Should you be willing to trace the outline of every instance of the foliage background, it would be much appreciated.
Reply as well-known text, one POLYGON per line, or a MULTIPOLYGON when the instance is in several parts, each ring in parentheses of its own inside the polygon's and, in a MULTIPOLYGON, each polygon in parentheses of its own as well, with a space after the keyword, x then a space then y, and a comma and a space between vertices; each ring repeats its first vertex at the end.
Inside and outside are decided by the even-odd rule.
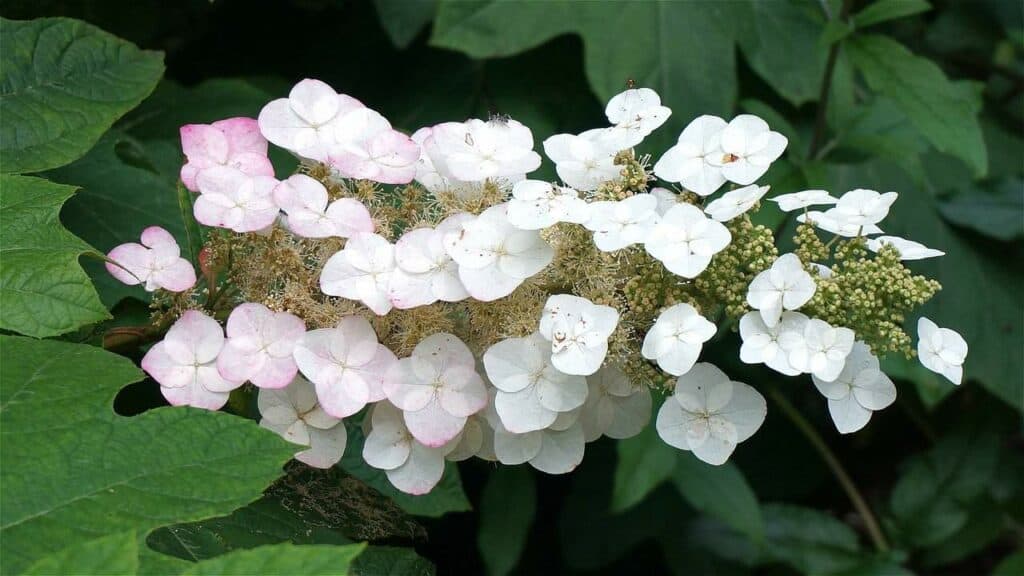
MULTIPOLYGON (((640 149, 656 156, 669 147, 681 128, 697 114, 757 113, 790 138, 788 153, 763 180, 779 193, 819 187, 839 193, 858 186, 902 194, 884 229, 947 251, 946 258, 911 265, 945 286, 924 314, 963 333, 971 346, 965 385, 957 389, 912 362, 888 358, 886 371, 898 378, 899 400, 858 433, 845 438, 835 433, 822 400, 806 378, 789 381, 736 362, 737 339, 725 338, 705 353, 734 377, 788 398, 840 459, 882 523, 890 550, 878 551, 821 456, 775 403, 763 428, 723 469, 711 469, 661 444, 652 432, 619 444, 603 440, 588 446, 584 463, 574 474, 556 477, 473 462, 460 465, 431 498, 401 498, 360 462, 356 429, 341 467, 324 476, 294 466, 261 499, 219 519, 154 531, 146 540, 151 549, 192 560, 277 542, 341 544, 370 539, 380 564, 364 564, 363 573, 429 571, 428 559, 439 573, 606 574, 620 573, 731 574, 1023 574, 1024 493, 1020 411, 1024 401, 1022 282, 1024 255, 1024 9, 1018 1, 933 2, 906 0, 711 2, 470 2, 401 0, 185 1, 4 1, 3 17, 68 16, 84 20, 146 49, 163 50, 166 73, 155 91, 100 139, 84 157, 42 175, 80 188, 60 212, 66 227, 101 252, 136 237, 143 225, 158 224, 185 238, 174 186, 181 160, 176 131, 181 124, 255 113, 301 77, 316 77, 376 108, 403 129, 501 112, 532 126, 537 141, 557 132, 578 132, 603 123, 602 102, 631 80, 658 90, 674 114, 640 149)), ((145 320, 144 292, 114 284, 95 261, 82 259, 113 319, 63 337, 96 344, 107 329, 145 320)), ((138 414, 162 403, 154 383, 147 380, 125 387, 114 404, 120 414, 138 414)), ((767 206, 758 216, 785 236, 793 224, 767 206)), ((253 497, 240 497, 236 503, 173 518, 195 520, 226 513, 253 497)), ((272 157, 281 176, 295 163, 284 154, 272 157)), ((116 378, 112 392, 138 377, 116 378)))

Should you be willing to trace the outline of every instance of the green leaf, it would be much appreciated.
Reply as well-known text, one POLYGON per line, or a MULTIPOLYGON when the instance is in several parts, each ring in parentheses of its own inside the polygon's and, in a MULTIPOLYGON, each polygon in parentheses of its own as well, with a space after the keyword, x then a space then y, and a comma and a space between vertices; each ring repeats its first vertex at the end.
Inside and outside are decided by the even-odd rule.
POLYGON ((923 564, 928 567, 942 566, 965 559, 988 548, 1006 532, 1006 524, 1002 507, 990 498, 982 497, 969 506, 967 522, 957 531, 945 539, 926 549, 922 555, 923 564))
POLYGON ((880 23, 921 13, 931 9, 931 5, 926 0, 877 0, 853 16, 852 21, 856 28, 864 28, 880 23))
POLYGON ((986 236, 1005 241, 1009 241, 1024 237, 1024 179, 1017 178, 1004 180, 996 184, 994 192, 976 187, 963 191, 952 198, 939 202, 939 211, 946 220, 954 224, 974 230, 986 236))
POLYGON ((484 487, 481 499, 480 523, 477 534, 477 543, 490 576, 505 576, 514 569, 525 547, 535 513, 536 501, 536 491, 533 475, 527 467, 501 467, 493 471, 484 487))
POLYGON ((763 507, 767 541, 765 549, 767 556, 775 560, 789 564, 803 574, 829 574, 851 569, 865 560, 860 549, 856 533, 847 525, 830 516, 812 509, 780 504, 768 504, 763 507))
POLYGON ((280 466, 294 453, 294 447, 252 421, 225 414, 187 408, 159 408, 131 418, 118 417, 110 408, 115 394, 126 384, 140 380, 143 374, 126 359, 91 346, 0 335, 0 411, 3 417, 0 429, 0 481, 0 573, 14 573, 71 542, 95 539, 112 533, 135 529, 141 535, 158 526, 223 514, 251 501, 280 473, 280 466))
POLYGON ((730 462, 720 466, 712 466, 700 461, 691 454, 682 454, 678 457, 675 469, 672 474, 673 483, 686 500, 695 508, 723 522, 756 542, 764 541, 765 529, 761 508, 755 494, 738 468, 730 462))
POLYGON ((967 523, 970 506, 973 500, 983 494, 994 476, 998 458, 998 438, 990 432, 967 430, 945 437, 930 451, 911 460, 892 491, 890 505, 895 525, 901 539, 909 545, 920 547, 934 545, 953 535, 967 523))
POLYGON ((42 558, 29 567, 23 574, 44 576, 58 574, 122 575, 129 574, 136 574, 139 566, 137 537, 133 531, 127 531, 75 544, 56 553, 42 558))
POLYGON ((987 154, 978 116, 981 109, 981 96, 971 85, 961 82, 951 82, 937 65, 928 59, 916 56, 899 43, 885 37, 874 35, 853 37, 847 44, 849 57, 865 78, 871 88, 891 98, 930 142, 939 150, 963 159, 979 177, 987 172, 987 154))
POLYGON ((999 564, 993 572, 991 576, 1018 576, 1024 573, 1024 552, 1018 551, 1004 558, 999 564))
POLYGON ((817 100, 824 71, 827 52, 819 49, 818 44, 824 26, 819 8, 806 2, 778 0, 771 2, 758 1, 742 3, 746 13, 740 21, 745 30, 737 36, 739 45, 751 67, 764 81, 795 106, 811 101, 817 100))
POLYGON ((437 5, 437 0, 373 0, 381 24, 395 46, 401 49, 406 49, 425 27, 432 21, 437 5))
POLYGON ((660 484, 670 478, 676 465, 677 451, 666 444, 658 435, 654 426, 646 426, 639 434, 631 438, 618 441, 616 445, 618 456, 614 476, 611 500, 611 511, 617 513, 625 511, 639 503, 660 484))
POLYGON ((137 105, 152 91, 164 71, 162 53, 142 50, 84 22, 63 18, 46 18, 27 21, 0 20, 0 106, 4 111, 0 123, 0 153, 3 157, 1 172, 7 173, 34 172, 62 166, 83 155, 118 118, 137 105))
POLYGON ((298 546, 287 543, 259 547, 249 550, 240 550, 199 562, 184 572, 182 576, 227 576, 231 575, 246 576, 254 574, 301 574, 305 576, 345 576, 351 574, 350 567, 352 563, 365 549, 365 544, 353 544, 341 546, 317 545, 298 546))
POLYGON ((10 330, 36 337, 55 336, 109 317, 94 288, 78 263, 80 254, 95 251, 87 244, 64 228, 58 219, 61 207, 74 192, 74 187, 58 185, 36 177, 0 175, 0 269, 0 329, 10 330))
POLYGON ((833 19, 826 22, 825 26, 819 39, 819 46, 823 48, 829 47, 833 44, 842 40, 849 36, 854 30, 853 25, 846 21, 833 19))

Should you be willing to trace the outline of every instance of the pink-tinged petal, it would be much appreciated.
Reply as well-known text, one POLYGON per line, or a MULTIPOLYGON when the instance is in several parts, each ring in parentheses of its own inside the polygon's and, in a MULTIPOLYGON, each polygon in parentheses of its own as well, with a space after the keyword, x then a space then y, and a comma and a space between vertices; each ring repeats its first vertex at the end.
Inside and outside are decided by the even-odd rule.
POLYGON ((326 210, 326 217, 335 224, 335 235, 345 238, 349 238, 361 233, 372 233, 375 228, 371 215, 365 205, 353 198, 341 198, 331 203, 326 210))
MULTIPOLYGON (((293 111, 286 97, 272 101, 264 106, 259 115, 258 122, 261 134, 269 141, 280 147, 297 152, 296 144, 301 141, 308 141, 317 138, 315 130, 304 120, 293 111)), ((319 160, 322 158, 313 158, 319 160)))
POLYGON ((360 375, 350 370, 344 370, 333 383, 326 385, 316 384, 317 396, 324 411, 337 418, 344 418, 354 414, 363 408, 369 402, 369 390, 366 382, 360 375))
POLYGON ((179 175, 179 177, 186 189, 192 192, 198 192, 198 186, 196 180, 201 169, 194 164, 189 163, 182 166, 179 175))
POLYGON ((256 386, 260 388, 264 388, 273 389, 287 387, 295 378, 298 371, 297 365, 291 357, 281 358, 269 358, 264 355, 265 361, 263 362, 262 369, 252 373, 248 379, 256 386))
POLYGON ((229 338, 217 358, 217 367, 221 375, 227 379, 239 381, 246 381, 256 374, 266 369, 268 359, 266 355, 261 353, 245 350, 240 347, 238 341, 229 338))
POLYGON ((416 173, 416 163, 419 158, 420 152, 419 145, 403 134, 392 129, 381 133, 374 137, 368 144, 368 150, 370 158, 377 168, 378 172, 374 179, 379 182, 389 184, 404 184, 412 181, 416 173))
POLYGON ((445 411, 455 416, 467 417, 480 411, 486 406, 488 395, 482 378, 472 368, 463 366, 454 366, 449 368, 444 372, 445 382, 438 392, 438 399, 441 406, 445 411))
POLYGON ((434 296, 431 286, 431 281, 429 275, 411 275, 397 268, 391 275, 388 294, 391 301, 395 308, 402 309, 409 309, 434 303, 438 299, 434 296))
POLYGON ((167 352, 180 364, 203 364, 212 363, 217 357, 223 347, 224 339, 223 331, 219 324, 212 318, 196 310, 187 310, 169 329, 163 341, 167 348, 167 352))
POLYGON ((199 191, 203 194, 217 194, 232 197, 245 184, 250 181, 251 177, 236 169, 225 166, 214 166, 201 171, 197 178, 197 184, 199 191))
POLYGON ((141 362, 142 369, 147 373, 163 387, 176 388, 186 387, 192 385, 195 379, 195 367, 190 364, 180 364, 172 357, 168 353, 164 342, 158 342, 146 353, 141 362))
POLYGON ((240 380, 228 379, 222 376, 219 371, 213 363, 203 365, 199 366, 196 370, 196 381, 204 388, 213 392, 229 392, 241 386, 245 380, 240 380))
POLYGON ((198 124, 189 124, 180 127, 180 133, 183 152, 190 163, 195 163, 201 169, 217 164, 222 164, 227 161, 229 153, 229 141, 222 131, 210 125, 198 124))
POLYGON ((173 292, 182 292, 191 288, 195 285, 197 279, 195 271, 191 263, 187 260, 179 257, 173 264, 153 273, 153 279, 157 285, 166 290, 173 292))
POLYGON ((462 430, 466 422, 466 417, 453 416, 444 410, 437 401, 432 401, 418 411, 403 411, 404 420, 411 434, 420 442, 429 447, 438 447, 442 446, 457 436, 462 430))
POLYGON ((231 157, 244 153, 253 153, 266 156, 268 148, 267 142, 260 132, 258 123, 256 119, 245 117, 235 117, 215 122, 211 125, 223 133, 228 143, 231 157))
POLYGON ((224 223, 224 219, 227 209, 213 201, 211 194, 203 194, 198 197, 195 202, 193 208, 195 218, 201 224, 213 227, 225 227, 224 223))
POLYGON ((410 357, 397 361, 387 374, 383 384, 384 391, 389 401, 398 408, 407 412, 420 411, 433 402, 435 395, 435 390, 432 381, 422 379, 416 374, 413 368, 413 361, 410 357))
POLYGON ((188 406, 215 411, 220 409, 226 404, 230 393, 213 392, 198 384, 193 384, 188 386, 177 388, 161 387, 160 391, 170 404, 176 406, 188 406))
POLYGON ((378 344, 376 353, 370 362, 353 369, 361 375, 367 384, 369 397, 369 402, 377 402, 385 398, 385 380, 391 369, 398 361, 393 352, 384 345, 378 344))
POLYGON ((269 158, 265 155, 250 152, 246 152, 232 156, 227 165, 251 176, 262 176, 273 177, 275 174, 273 166, 269 158))
POLYGON ((146 281, 151 274, 152 258, 151 251, 138 243, 126 243, 116 247, 108 253, 107 257, 118 264, 114 264, 109 262, 105 264, 107 271, 117 280, 127 285, 136 285, 146 281))
POLYGON ((406 493, 414 495, 421 495, 430 492, 440 480, 444 472, 444 465, 443 450, 438 448, 431 448, 412 441, 409 458, 405 464, 397 468, 386 472, 389 481, 398 489, 406 493))
POLYGON ((311 449, 296 454, 295 458, 301 462, 313 467, 326 469, 331 467, 342 459, 347 443, 347 431, 344 424, 338 424, 332 428, 324 430, 313 428, 308 429, 311 449))
POLYGON ((317 126, 325 124, 337 115, 341 107, 341 103, 335 90, 325 83, 314 79, 304 79, 295 85, 290 92, 288 102, 291 108, 297 115, 310 124, 317 126))
POLYGON ((161 227, 157 226, 150 226, 143 230, 141 237, 141 243, 148 248, 157 250, 167 253, 172 253, 176 256, 181 254, 176 240, 168 231, 161 227))

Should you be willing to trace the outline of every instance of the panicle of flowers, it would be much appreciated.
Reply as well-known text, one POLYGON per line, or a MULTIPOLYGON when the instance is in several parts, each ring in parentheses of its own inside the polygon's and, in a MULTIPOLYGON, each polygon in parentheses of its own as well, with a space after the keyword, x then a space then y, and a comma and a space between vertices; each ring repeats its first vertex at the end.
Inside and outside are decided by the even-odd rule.
POLYGON ((201 283, 171 234, 157 226, 110 252, 107 268, 116 279, 154 291, 154 330, 167 331, 141 362, 171 404, 221 409, 233 393, 256 393, 261 425, 302 446, 295 457, 311 466, 330 467, 340 461, 350 434, 365 434, 361 457, 404 492, 428 493, 442 477, 446 462, 474 457, 561 474, 581 463, 587 443, 604 436, 627 439, 651 423, 654 389, 670 393, 657 410, 656 429, 665 442, 718 466, 765 421, 766 401, 756 387, 734 380, 701 357, 704 347, 731 329, 740 333, 739 359, 790 376, 809 375, 841 433, 853 432, 896 399, 895 385, 879 369, 878 356, 892 352, 919 356, 924 366, 960 384, 968 345, 956 332, 920 318, 916 350, 902 326, 940 287, 935 281, 911 272, 903 262, 939 256, 942 252, 896 236, 878 236, 898 193, 858 189, 836 197, 823 190, 772 192, 758 181, 786 149, 787 139, 755 115, 696 117, 660 159, 638 154, 637 147, 671 116, 654 90, 633 87, 610 99, 606 127, 548 137, 540 145, 560 178, 555 183, 529 177, 543 163, 530 128, 506 116, 437 124, 406 135, 364 103, 308 78, 263 108, 258 117, 182 126, 182 184, 196 194, 194 218, 209 229, 199 264, 201 283), (798 212, 794 251, 780 255, 772 230, 751 218, 766 198, 785 212, 798 212), (268 143, 283 148, 302 160, 298 172, 278 179, 267 156, 268 143))

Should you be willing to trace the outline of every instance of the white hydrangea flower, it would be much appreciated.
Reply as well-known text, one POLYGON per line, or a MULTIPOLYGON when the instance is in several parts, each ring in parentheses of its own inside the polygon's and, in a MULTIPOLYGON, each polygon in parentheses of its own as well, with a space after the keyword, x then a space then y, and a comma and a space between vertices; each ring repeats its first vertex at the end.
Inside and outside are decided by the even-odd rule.
POLYGON ((445 456, 455 448, 456 444, 451 443, 438 447, 429 447, 417 441, 407 428, 401 411, 385 400, 374 405, 370 418, 371 428, 367 435, 362 454, 367 464, 375 468, 383 470, 391 484, 401 491, 409 494, 420 495, 430 492, 443 476, 445 464, 445 456))
POLYGON ((943 256, 945 252, 935 249, 929 248, 920 243, 895 236, 881 236, 867 240, 867 247, 872 251, 877 253, 882 249, 883 245, 891 245, 899 252, 901 260, 917 260, 943 256))
POLYGON ((925 317, 921 317, 918 322, 918 354, 922 365, 934 372, 941 374, 953 383, 958 385, 962 382, 963 364, 968 352, 968 345, 962 336, 951 329, 938 327, 935 323, 925 317))
POLYGON ((330 468, 342 458, 347 442, 347 432, 343 421, 327 414, 319 404, 313 385, 303 377, 298 376, 284 389, 260 389, 257 402, 261 418, 259 425, 275 432, 288 441, 310 447, 295 454, 296 459, 310 466, 318 468, 330 468))
POLYGON ((634 386, 620 369, 612 366, 604 366, 592 376, 587 377, 588 394, 579 416, 579 420, 583 430, 585 441, 594 441, 603 435, 616 439, 628 438, 640 433, 650 420, 652 404, 650 389, 643 385, 634 386))
POLYGON ((704 211, 715 220, 721 222, 726 222, 747 212, 769 191, 769 186, 750 185, 730 191, 708 204, 704 211))
POLYGON ((613 162, 618 151, 616 146, 612 146, 606 139, 607 129, 593 129, 577 135, 569 134, 558 134, 550 137, 543 142, 545 154, 556 163, 556 171, 564 183, 578 190, 587 191, 596 190, 602 183, 619 179, 622 168, 613 162))
POLYGON ((320 286, 323 293, 332 296, 338 296, 361 302, 378 315, 386 315, 392 308, 389 292, 391 277, 395 269, 394 246, 379 234, 363 233, 350 238, 343 249, 330 257, 324 266, 320 278, 320 286))
POLYGON ((548 428, 560 414, 576 409, 584 404, 588 390, 585 378, 560 372, 552 363, 551 346, 540 334, 536 333, 528 337, 506 339, 491 346, 484 354, 483 361, 487 375, 497 390, 494 402, 494 407, 505 428, 517 434, 548 428))
POLYGON ((618 323, 619 313, 611 306, 597 305, 584 298, 566 294, 558 294, 549 297, 544 307, 539 325, 539 333, 549 341, 552 355, 551 362, 558 370, 567 374, 585 376, 595 373, 604 361, 608 347, 608 339, 618 323))
POLYGON ((804 191, 779 195, 768 199, 777 203, 781 211, 788 212, 805 208, 815 205, 834 205, 839 201, 824 190, 806 190, 804 191))
POLYGON ((301 157, 321 162, 327 162, 330 148, 337 143, 335 126, 338 120, 349 112, 363 108, 363 104, 354 98, 338 93, 326 83, 312 79, 304 79, 293 87, 288 97, 272 101, 261 110, 258 120, 260 131, 267 140, 301 157))
POLYGON ((656 210, 659 217, 663 215, 674 206, 680 202, 680 196, 674 192, 663 187, 656 187, 650 190, 650 194, 656 198, 657 202, 657 206, 656 210))
POLYGON ((883 234, 883 230, 874 224, 862 225, 853 224, 836 218, 834 213, 831 209, 825 212, 815 211, 809 211, 805 214, 798 214, 797 221, 802 223, 809 222, 815 227, 830 233, 845 237, 855 237, 861 235, 883 234))
POLYGON ((229 316, 226 325, 227 340, 217 360, 218 371, 227 379, 237 381, 249 381, 259 388, 281 388, 287 386, 295 377, 298 369, 293 357, 294 345, 307 330, 302 319, 287 312, 275 312, 260 303, 245 303, 236 307, 229 316))
POLYGON ((362 203, 353 198, 340 198, 328 204, 328 192, 322 183, 304 174, 295 174, 278 184, 273 191, 274 202, 287 214, 287 228, 297 235, 308 238, 340 237, 347 238, 357 234, 374 232, 374 225, 370 213, 362 203))
POLYGON ((389 298, 396 308, 405 309, 432 304, 437 301, 454 302, 462 300, 470 296, 458 276, 458 266, 448 254, 444 246, 444 238, 447 233, 460 228, 462 223, 474 219, 469 213, 457 213, 445 219, 435 229, 421 228, 406 232, 395 244, 395 261, 397 266, 390 279, 389 286, 389 298))
POLYGON ((198 188, 201 193, 196 199, 193 208, 194 216, 198 222, 207 226, 225 228, 240 233, 259 231, 273 225, 280 212, 273 198, 273 191, 278 184, 278 180, 268 176, 247 174, 238 169, 226 166, 216 166, 203 170, 196 178, 198 188))
POLYGON ((842 195, 835 206, 825 213, 841 223, 856 226, 864 226, 875 225, 882 221, 888 214, 890 208, 899 195, 895 192, 888 192, 881 194, 873 190, 855 189, 842 195))
POLYGON ((589 204, 581 198, 576 190, 568 187, 555 186, 546 182, 535 180, 522 180, 514 185, 512 192, 513 198, 509 200, 507 210, 508 221, 517 228, 524 230, 537 230, 549 227, 559 222, 584 223, 590 218, 589 204))
POLYGON ((483 301, 492 301, 510 294, 526 279, 538 273, 551 262, 554 252, 537 231, 520 230, 509 222, 507 216, 507 202, 489 208, 473 219, 462 222, 460 228, 447 233, 444 238, 445 249, 458 265, 459 278, 472 298, 483 301))
POLYGON ((686 374, 678 378, 673 395, 665 400, 657 416, 656 427, 660 437, 670 445, 683 450, 692 451, 697 458, 712 465, 724 464, 740 442, 744 441, 753 435, 763 423, 767 410, 765 399, 753 388, 741 382, 732 381, 721 370, 709 363, 698 363, 686 374))
POLYGON ((816 291, 816 285, 813 278, 804 268, 798 256, 792 253, 788 253, 777 258, 770 268, 759 273, 750 283, 746 299, 748 304, 753 308, 759 310, 766 326, 771 327, 775 326, 779 320, 783 310, 796 310, 811 300, 816 291))
POLYGON ((416 345, 410 357, 399 360, 388 373, 384 385, 385 394, 391 403, 402 411, 406 426, 414 437, 426 446, 439 447, 454 439, 462 432, 468 417, 484 408, 487 401, 487 392, 482 379, 476 371, 474 358, 468 347, 453 334, 437 333, 426 338, 416 345))
MULTIPOLYGON (((433 126, 431 138, 447 172, 460 181, 474 182, 529 173, 537 169, 541 163, 541 156, 532 150, 534 143, 532 133, 529 128, 514 120, 497 118, 486 122, 474 118, 463 123, 449 122, 433 126)), ((432 155, 432 159, 436 167, 439 160, 432 155)))
POLYGON ((782 134, 772 131, 764 120, 754 115, 744 114, 733 118, 720 134, 721 155, 709 155, 708 160, 712 165, 720 167, 723 175, 727 180, 744 186, 751 184, 766 173, 772 162, 778 159, 786 148, 788 141, 782 134))
POLYGON ((384 379, 397 360, 395 356, 387 347, 379 343, 372 327, 363 316, 348 316, 341 319, 337 327, 309 331, 296 342, 293 354, 299 369, 305 377, 315 384, 321 406, 330 414, 339 418, 347 417, 359 411, 368 403, 376 402, 385 398, 384 379))
POLYGON ((579 420, 580 409, 562 413, 548 426, 542 429, 519 433, 509 431, 495 410, 489 407, 485 416, 493 431, 492 445, 494 459, 506 465, 515 465, 526 463, 543 472, 550 474, 563 474, 571 471, 582 462, 585 449, 585 440, 582 425, 579 420))
POLYGON ((613 126, 607 129, 601 137, 611 146, 623 151, 641 143, 644 138, 667 121, 671 113, 670 109, 661 105, 660 97, 654 90, 647 88, 628 89, 611 98, 606 107, 605 112, 608 119, 613 126))
POLYGON ((687 303, 680 303, 672 306, 662 312, 646 335, 643 343, 641 352, 644 358, 656 361, 661 369, 675 376, 683 375, 692 368, 701 352, 703 343, 711 339, 716 333, 716 326, 698 313, 694 307, 687 303))
POLYGON ((782 312, 781 320, 772 327, 766 325, 760 313, 756 311, 752 311, 745 314, 740 320, 739 329, 742 342, 740 350, 740 360, 748 364, 757 364, 762 363, 774 370, 785 375, 792 376, 799 375, 800 371, 793 368, 788 361, 788 355, 779 342, 783 333, 799 330, 802 338, 802 330, 808 319, 804 315, 797 312, 782 312))
POLYGON ((709 265, 712 257, 731 243, 731 232, 722 224, 710 219, 698 208, 690 204, 680 203, 668 210, 653 229, 645 242, 645 248, 650 255, 662 262, 666 269, 675 274, 688 278, 695 278, 709 265))
POLYGON ((590 219, 585 222, 585 227, 594 232, 594 243, 601 250, 607 252, 616 251, 631 245, 644 242, 659 219, 657 211, 658 199, 651 194, 640 193, 618 201, 598 201, 590 204, 590 219))
POLYGON ((879 361, 871 352, 867 345, 858 341, 854 345, 839 376, 833 382, 826 382, 812 375, 812 380, 817 388, 828 400, 829 412, 838 431, 843 434, 852 433, 864 427, 870 419, 873 411, 884 409, 895 401, 897 394, 896 386, 879 368, 879 361))
POLYGON ((789 364, 802 373, 812 374, 823 381, 829 382, 834 381, 844 367, 846 359, 853 346, 855 335, 853 331, 844 327, 834 327, 819 319, 809 319, 803 320, 799 317, 793 317, 791 324, 784 327, 779 336, 779 345, 786 351, 789 364))
POLYGON ((711 162, 710 158, 722 158, 721 135, 727 124, 724 119, 715 116, 703 115, 693 120, 680 134, 677 144, 670 148, 655 164, 653 173, 663 180, 680 183, 684 187, 702 196, 708 196, 717 190, 726 180, 720 165, 711 162))
POLYGON ((341 114, 334 123, 335 141, 328 147, 328 158, 331 165, 343 176, 348 178, 367 179, 388 184, 402 184, 410 182, 415 177, 420 151, 419 145, 407 136, 393 129, 389 121, 376 111, 363 107, 341 114))

